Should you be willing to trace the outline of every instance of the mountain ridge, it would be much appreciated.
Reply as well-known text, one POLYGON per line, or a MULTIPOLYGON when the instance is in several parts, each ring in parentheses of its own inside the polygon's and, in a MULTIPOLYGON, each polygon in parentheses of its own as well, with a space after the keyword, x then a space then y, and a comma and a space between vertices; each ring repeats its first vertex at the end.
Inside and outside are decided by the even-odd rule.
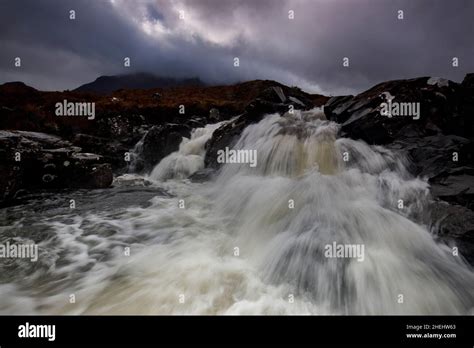
POLYGON ((124 74, 120 75, 104 75, 100 76, 93 81, 82 85, 73 90, 79 92, 92 92, 100 94, 108 94, 121 89, 143 89, 162 88, 186 86, 193 87, 202 87, 206 85, 198 77, 180 79, 167 77, 162 77, 149 73, 139 72, 141 73, 124 74))

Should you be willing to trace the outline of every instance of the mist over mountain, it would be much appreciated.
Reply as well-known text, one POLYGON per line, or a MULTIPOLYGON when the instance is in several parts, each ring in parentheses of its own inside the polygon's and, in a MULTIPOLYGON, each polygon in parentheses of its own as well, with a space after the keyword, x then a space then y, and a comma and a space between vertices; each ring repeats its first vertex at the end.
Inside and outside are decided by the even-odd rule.
POLYGON ((469 0, 444 1, 434 0, 357 1, 353 0, 246 0, 232 1, 170 0, 110 1, 66 0, 62 1, 40 0, 0 1, 0 32, 3 37, 0 61, 0 83, 20 80, 38 89, 51 91, 73 89, 102 75, 108 76, 137 72, 145 72, 179 78, 198 76, 204 81, 214 84, 227 84, 256 79, 276 80, 288 85, 296 85, 311 93, 338 95, 359 93, 382 81, 422 76, 441 76, 460 83, 465 74, 474 71, 472 43, 474 2, 469 0), (40 15, 28 17, 28 25, 23 25, 25 9, 40 15), (14 67, 14 57, 21 57, 23 68, 14 67), (124 57, 131 57, 130 69, 123 66, 124 57), (70 9, 76 10, 76 19, 72 20, 68 17, 70 9), (459 58, 459 64, 456 68, 451 65, 453 57, 459 58), (343 66, 343 57, 350 58, 350 66, 343 66), (185 20, 180 19, 179 10, 185 10, 185 20), (239 68, 234 66, 234 58, 240 58, 239 68), (404 11, 403 19, 399 18, 399 11, 404 11), (294 14, 294 20, 289 15, 290 9, 294 14))

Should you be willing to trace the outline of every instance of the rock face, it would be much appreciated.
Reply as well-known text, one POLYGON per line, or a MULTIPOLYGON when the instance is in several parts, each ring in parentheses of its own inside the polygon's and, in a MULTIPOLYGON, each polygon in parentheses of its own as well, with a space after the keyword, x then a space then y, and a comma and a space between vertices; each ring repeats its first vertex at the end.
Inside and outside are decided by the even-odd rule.
POLYGON ((469 112, 474 106, 472 83, 473 77, 468 75, 461 85, 447 80, 426 77, 408 80, 389 81, 378 85, 356 96, 332 97, 325 106, 324 110, 328 118, 342 124, 341 131, 343 135, 356 139, 361 139, 371 144, 383 144, 392 149, 405 152, 413 162, 412 174, 428 177, 435 184, 452 187, 454 191, 464 180, 454 180, 452 176, 461 175, 468 180, 474 166, 473 149, 474 124, 473 115, 469 112), (410 116, 395 116, 389 117, 381 115, 381 105, 387 94, 393 97, 392 102, 414 102, 420 105, 419 117, 410 116))
POLYGON ((412 174, 427 178, 431 186, 431 191, 434 196, 440 199, 448 202, 460 204, 471 209, 474 208, 472 204, 474 183, 474 165, 473 156, 474 144, 473 140, 453 135, 440 135, 421 137, 415 137, 399 140, 388 147, 395 149, 399 149, 405 151, 411 160, 412 164, 412 174))
POLYGON ((14 131, 0 131, 0 174, 3 179, 0 184, 0 204, 16 198, 21 190, 27 190, 39 188, 105 188, 111 185, 113 178, 112 168, 110 164, 104 162, 100 155, 81 152, 81 148, 75 146, 71 143, 56 136, 36 132, 14 131))
POLYGON ((360 139, 373 144, 387 144, 404 135, 405 127, 410 124, 410 131, 419 133, 419 135, 434 135, 441 131, 445 134, 452 134, 465 137, 471 136, 474 129, 472 118, 468 117, 468 111, 472 105, 467 96, 472 92, 468 88, 469 78, 464 85, 445 80, 438 80, 425 77, 415 79, 384 82, 356 96, 332 97, 325 106, 325 112, 328 118, 342 124, 341 131, 352 138, 360 139), (397 116, 389 117, 381 115, 381 105, 389 94, 393 98, 391 102, 400 103, 419 103, 420 110, 419 119, 415 120, 413 116, 397 116))

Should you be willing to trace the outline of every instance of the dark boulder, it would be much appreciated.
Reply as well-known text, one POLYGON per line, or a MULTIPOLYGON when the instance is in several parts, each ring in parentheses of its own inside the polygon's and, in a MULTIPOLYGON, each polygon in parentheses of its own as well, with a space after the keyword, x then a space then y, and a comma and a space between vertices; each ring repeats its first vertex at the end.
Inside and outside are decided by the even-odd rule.
POLYGON ((332 97, 328 100, 324 106, 324 112, 328 120, 334 121, 338 123, 342 123, 350 117, 349 113, 345 112, 352 104, 352 100, 355 96, 349 95, 345 96, 338 96, 332 97))
POLYGON ((272 108, 289 110, 290 105, 292 105, 294 109, 308 109, 314 107, 313 102, 309 99, 307 94, 303 92, 299 89, 295 87, 291 88, 281 85, 283 86, 275 86, 269 87, 263 90, 254 101, 263 101, 274 106, 272 108))
POLYGON ((409 169, 413 175, 427 178, 431 186, 431 191, 434 196, 445 201, 460 204, 471 209, 473 208, 474 178, 474 142, 473 140, 453 135, 443 135, 439 134, 434 136, 418 137, 414 136, 396 141, 386 147, 406 154, 410 160, 411 165, 409 169))
POLYGON ((143 168, 143 170, 148 171, 152 169, 161 159, 173 152, 178 150, 183 137, 190 137, 191 131, 191 127, 184 125, 167 123, 169 124, 158 126, 154 126, 148 131, 144 137, 137 156, 138 157, 137 161, 142 162, 138 164, 137 169, 143 168))
POLYGON ((102 118, 97 121, 97 126, 94 133, 92 135, 104 138, 108 138, 117 141, 125 145, 131 146, 139 140, 147 129, 145 117, 137 114, 129 114, 127 115, 119 115, 106 117, 102 118))
POLYGON ((474 88, 474 73, 468 73, 470 74, 466 74, 466 75, 461 84, 462 84, 463 88, 465 88, 469 89, 474 88))
POLYGON ((257 121, 246 118, 247 114, 243 114, 238 116, 233 120, 226 123, 219 128, 214 131, 212 137, 206 144, 205 166, 215 169, 221 165, 217 161, 217 152, 222 149, 226 147, 230 147, 230 148, 234 146, 243 130, 250 124, 257 121))
POLYGON ((468 137, 469 133, 466 129, 467 115, 462 112, 462 90, 468 88, 447 80, 424 77, 408 80, 399 80, 384 82, 354 97, 349 96, 333 97, 326 104, 324 109, 327 118, 342 124, 341 130, 342 134, 357 139, 361 139, 372 144, 387 144, 404 136, 402 130, 407 130, 406 126, 413 125, 422 130, 427 129, 432 134, 437 131, 447 134, 451 134, 468 137), (398 116, 388 117, 381 114, 381 104, 386 101, 388 95, 394 97, 393 102, 408 103, 419 103, 420 107, 419 120, 409 116, 398 116))
POLYGON ((125 153, 129 152, 129 148, 116 139, 106 138, 85 134, 77 134, 72 140, 73 145, 83 148, 82 151, 90 152, 99 154, 102 156, 103 160, 111 164, 115 170, 122 168, 127 165, 125 153))
POLYGON ((430 180, 431 186, 431 191, 433 195, 445 201, 460 204, 474 210, 473 200, 474 198, 474 168, 470 167, 465 167, 463 168, 457 168, 446 172, 430 180))
POLYGON ((464 131, 463 136, 468 137, 474 137, 474 73, 466 75, 461 85, 460 95, 459 118, 460 127, 462 127, 464 131))
POLYGON ((261 99, 257 98, 246 106, 244 114, 246 119, 252 121, 260 121, 264 115, 268 114, 277 113, 283 113, 289 111, 289 106, 285 104, 279 103, 274 103, 261 99))
POLYGON ((0 131, 0 174, 4 179, 0 184, 0 201, 3 205, 16 197, 18 191, 23 190, 73 188, 105 188, 111 185, 113 178, 111 165, 104 162, 100 155, 81 152, 81 148, 59 137, 42 133, 18 131, 0 131))
POLYGON ((386 147, 398 151, 402 151, 406 153, 413 163, 414 167, 412 174, 419 176, 433 178, 455 168, 473 165, 473 156, 472 152, 474 144, 472 140, 453 135, 443 135, 442 134, 429 136, 412 136, 398 139, 386 147))
POLYGON ((221 166, 217 161, 217 152, 226 147, 232 148, 238 140, 244 129, 249 125, 260 121, 266 114, 281 113, 288 111, 288 105, 281 103, 276 104, 262 99, 256 99, 245 108, 245 112, 232 120, 226 123, 216 130, 214 132, 210 140, 206 144, 206 150, 205 163, 206 167, 217 168, 221 166))
POLYGON ((258 98, 273 103, 284 103, 288 100, 284 93, 282 88, 279 86, 275 86, 273 87, 269 87, 265 89, 259 94, 258 98))

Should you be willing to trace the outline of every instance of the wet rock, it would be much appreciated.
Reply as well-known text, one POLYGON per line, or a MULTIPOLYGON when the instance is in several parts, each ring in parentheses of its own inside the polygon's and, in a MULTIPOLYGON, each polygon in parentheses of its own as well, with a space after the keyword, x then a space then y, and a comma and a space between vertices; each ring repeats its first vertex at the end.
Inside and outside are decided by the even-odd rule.
POLYGON ((96 165, 92 167, 87 174, 79 177, 85 181, 79 181, 79 186, 84 188, 88 187, 93 188, 105 188, 109 187, 112 183, 113 179, 113 175, 111 166, 107 163, 102 163, 96 165))
POLYGON ((214 176, 216 172, 215 169, 211 168, 205 168, 203 169, 198 171, 191 175, 188 179, 193 182, 204 182, 209 180, 214 176))
POLYGON ((277 86, 272 86, 274 87, 269 87, 264 90, 259 94, 258 98, 272 103, 285 103, 287 99, 281 87, 277 86))
POLYGON ((228 123, 224 124, 219 128, 215 130, 210 140, 206 144, 205 166, 215 169, 221 165, 217 161, 217 151, 226 147, 226 146, 231 147, 236 143, 241 133, 251 122, 256 122, 246 118, 247 114, 244 114, 237 117, 228 123))
POLYGON ((55 188, 104 188, 111 185, 113 177, 111 165, 107 163, 103 163, 103 159, 100 155, 80 152, 81 148, 59 137, 42 133, 19 131, 0 131, 0 174, 4 179, 0 184, 0 202, 4 204, 15 198, 17 191, 25 189, 29 190, 55 188))
POLYGON ((457 170, 450 171, 454 174, 439 176, 431 180, 431 191, 433 195, 445 201, 446 201, 463 205, 471 209, 474 209, 473 199, 474 197, 474 168, 465 168, 463 169, 457 168, 457 170))
POLYGON ((191 132, 191 128, 186 125, 168 123, 160 126, 154 126, 144 135, 141 153, 137 155, 143 164, 143 169, 147 171, 151 170, 161 159, 173 152, 178 150, 183 137, 190 137, 191 132))
POLYGON ((430 209, 430 220, 432 223, 432 230, 438 238, 453 246, 458 247, 460 254, 465 257, 468 262, 472 265, 474 265, 474 212, 471 210, 462 206, 454 204, 450 204, 440 201, 436 201, 431 204, 430 209))
POLYGON ((277 113, 283 113, 288 111, 288 106, 284 104, 278 104, 274 103, 261 99, 257 98, 246 106, 244 115, 246 119, 253 121, 258 121, 262 119, 264 115, 268 114, 277 113))
POLYGON ((403 139, 397 140, 386 147, 399 151, 404 151, 412 161, 414 165, 414 169, 411 173, 424 177, 433 178, 441 175, 454 168, 466 166, 472 166, 474 162, 472 152, 474 145, 473 141, 465 138, 453 135, 416 136, 421 133, 413 132, 415 133, 403 139))
POLYGON ((73 144, 80 147, 84 151, 100 154, 102 156, 103 160, 112 165, 113 169, 117 170, 123 167, 127 164, 125 160, 125 153, 129 151, 129 147, 125 146, 119 141, 115 139, 101 137, 85 134, 77 134, 72 140, 73 144))
POLYGON ((434 196, 445 201, 459 204, 472 209, 473 205, 474 171, 474 141, 459 136, 438 134, 433 136, 420 137, 414 136, 399 140, 387 145, 388 148, 405 153, 409 158, 411 163, 410 170, 413 175, 427 178, 431 186, 431 191, 434 196))
POLYGON ((206 167, 217 168, 221 166, 217 161, 217 152, 226 147, 230 148, 234 146, 243 130, 249 125, 260 121, 266 114, 281 113, 288 111, 286 104, 277 104, 260 99, 256 99, 246 107, 245 112, 219 128, 215 130, 211 138, 206 145, 206 150, 205 163, 206 167))
POLYGON ((298 98, 290 96, 289 99, 289 100, 295 104, 300 106, 304 108, 307 106, 301 101, 298 98))
POLYGON ((287 99, 281 87, 272 87, 273 90, 276 94, 280 100, 280 102, 285 103, 287 99))
POLYGON ((97 121, 96 131, 93 135, 114 140, 119 140, 121 143, 130 145, 137 142, 143 134, 143 125, 145 122, 144 116, 135 114, 131 114, 127 115, 119 115, 103 118, 97 121))
POLYGON ((210 122, 217 122, 220 118, 220 114, 218 109, 214 108, 212 108, 209 112, 209 118, 210 122))
POLYGON ((342 124, 341 130, 345 135, 357 139, 361 139, 372 144, 388 144, 402 136, 401 130, 412 124, 429 131, 438 130, 444 134, 452 134, 462 136, 469 136, 466 126, 468 122, 464 104, 469 104, 466 97, 463 102, 463 92, 470 86, 468 78, 465 86, 446 80, 425 77, 407 80, 399 80, 384 82, 354 97, 349 96, 333 97, 326 104, 324 109, 328 118, 342 124), (389 117, 381 115, 381 104, 387 101, 387 95, 394 97, 391 102, 402 103, 420 103, 420 116, 417 120, 414 115, 389 117))
POLYGON ((324 111, 326 115, 327 119, 334 121, 338 123, 342 123, 347 120, 350 116, 349 114, 344 112, 352 105, 352 100, 355 96, 349 95, 345 96, 336 96, 332 97, 328 100, 324 106, 324 111))
POLYGON ((263 101, 274 105, 274 108, 279 108, 284 109, 287 111, 289 110, 289 106, 292 105, 296 109, 308 109, 313 107, 313 104, 311 100, 309 100, 306 94, 297 88, 291 88, 284 86, 274 86, 265 89, 258 97, 255 101, 263 101), (287 107, 283 107, 284 104, 287 107))

